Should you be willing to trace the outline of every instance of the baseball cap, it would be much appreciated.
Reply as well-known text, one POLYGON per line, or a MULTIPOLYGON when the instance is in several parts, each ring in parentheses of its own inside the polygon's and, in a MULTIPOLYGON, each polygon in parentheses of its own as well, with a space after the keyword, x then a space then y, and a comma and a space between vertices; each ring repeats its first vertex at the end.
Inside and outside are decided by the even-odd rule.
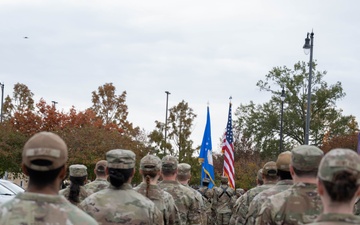
POLYGON ((154 155, 147 155, 143 157, 140 162, 140 169, 144 171, 159 171, 161 168, 161 162, 160 158, 154 155))
POLYGON ((342 171, 346 171, 357 176, 357 184, 360 184, 360 157, 355 151, 348 149, 344 149, 338 148, 330 151, 324 156, 320 163, 318 173, 318 177, 322 180, 334 183, 336 181, 335 177, 337 173, 342 171))
POLYGON ((210 179, 208 178, 203 178, 202 182, 205 183, 210 183, 210 179))
POLYGON ((105 160, 101 160, 97 162, 95 168, 96 171, 101 172, 105 172, 105 170, 107 166, 107 161, 105 160))
POLYGON ((278 170, 285 171, 289 172, 290 171, 289 166, 291 162, 291 153, 290 151, 287 151, 280 153, 277 159, 276 164, 278 170))
POLYGON ((69 167, 70 176, 75 177, 82 177, 87 176, 87 167, 85 165, 79 164, 74 164, 69 167))
POLYGON ((295 168, 301 171, 310 171, 318 169, 319 164, 324 154, 322 150, 317 147, 308 145, 302 145, 297 147, 296 147, 290 152, 292 153, 291 158, 291 165, 295 168))
POLYGON ((111 150, 106 153, 107 166, 108 168, 123 169, 130 169, 135 167, 136 156, 134 152, 130 150, 118 149, 113 149, 115 150, 111 150))
POLYGON ((277 167, 275 162, 274 161, 270 161, 266 163, 265 164, 262 169, 262 174, 268 176, 277 176, 277 167))
POLYGON ((221 182, 228 182, 228 177, 226 176, 221 176, 221 182))
POLYGON ((163 157, 161 162, 162 164, 162 170, 173 171, 177 169, 178 162, 176 158, 172 156, 168 155, 164 157, 163 157))
POLYGON ((22 162, 29 168, 38 171, 47 171, 56 169, 64 165, 68 158, 68 151, 67 146, 63 139, 56 134, 49 132, 39 132, 31 137, 25 144, 23 149, 22 156, 22 162), (49 161, 48 165, 37 164, 37 160, 44 160, 49 161))
POLYGON ((186 175, 190 174, 191 168, 191 166, 189 164, 185 163, 181 163, 179 164, 178 165, 178 175, 186 175))

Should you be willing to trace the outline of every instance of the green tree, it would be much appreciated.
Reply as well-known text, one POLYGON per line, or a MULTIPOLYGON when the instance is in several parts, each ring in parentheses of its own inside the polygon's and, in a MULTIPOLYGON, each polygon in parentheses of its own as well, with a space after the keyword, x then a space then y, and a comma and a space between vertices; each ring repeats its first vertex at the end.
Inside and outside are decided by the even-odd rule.
MULTIPOLYGON (((307 99, 308 67, 305 62, 299 62, 295 64, 293 69, 287 68, 286 66, 273 68, 265 77, 265 80, 258 81, 256 85, 263 91, 267 91, 272 94, 271 99, 263 104, 256 104, 251 101, 248 105, 241 104, 237 109, 235 115, 234 128, 253 144, 253 149, 260 151, 266 156, 275 159, 279 151, 279 145, 281 90, 283 86, 286 92, 286 96, 284 102, 283 131, 284 150, 289 149, 295 145, 304 144, 307 99)), ((354 132, 358 127, 357 123, 353 126, 354 116, 346 116, 342 115, 342 110, 336 107, 336 102, 345 96, 340 82, 330 85, 324 80, 327 71, 317 71, 314 62, 311 97, 310 140, 311 145, 321 146, 323 140, 325 135, 334 136, 342 135, 354 132)))
POLYGON ((17 83, 14 86, 13 90, 13 94, 12 99, 8 94, 3 104, 4 109, 3 110, 3 116, 4 120, 10 119, 15 113, 15 112, 30 111, 34 110, 34 104, 33 95, 34 95, 30 90, 25 84, 17 83))

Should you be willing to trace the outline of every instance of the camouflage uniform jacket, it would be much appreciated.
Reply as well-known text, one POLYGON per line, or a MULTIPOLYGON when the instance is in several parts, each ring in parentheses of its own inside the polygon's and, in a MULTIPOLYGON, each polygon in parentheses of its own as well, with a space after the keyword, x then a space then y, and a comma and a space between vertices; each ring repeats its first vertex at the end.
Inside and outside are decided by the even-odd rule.
POLYGON ((262 205, 266 200, 269 197, 276 194, 286 190, 293 185, 293 181, 291 180, 281 180, 278 182, 272 187, 268 189, 261 192, 257 195, 254 198, 250 203, 248 211, 246 218, 246 225, 251 225, 255 224, 255 220, 257 217, 260 211, 262 205))
POLYGON ((200 217, 201 209, 198 201, 197 202, 193 193, 190 189, 184 186, 177 181, 173 181, 163 180, 158 185, 160 188, 169 193, 173 196, 176 205, 178 209, 180 214, 181 224, 186 225, 184 224, 189 224, 194 225, 201 224, 201 215, 200 217))
POLYGON ((300 182, 295 184, 286 190, 268 198, 262 206, 259 215, 256 220, 256 225, 267 224, 265 225, 274 224, 285 224, 283 225, 292 224, 290 225, 303 224, 313 222, 316 218, 322 211, 322 203, 320 198, 317 192, 317 188, 316 184, 304 183, 300 182))
POLYGON ((46 224, 88 225, 94 225, 98 224, 95 220, 64 198, 66 197, 59 195, 54 195, 40 194, 28 192, 20 193, 14 198, 1 205, 0 210, 0 225, 10 224, 20 225, 46 224))
POLYGON ((91 194, 89 193, 88 193, 84 187, 85 186, 80 186, 79 201, 80 202, 75 202, 71 201, 68 199, 70 191, 70 185, 65 188, 59 191, 59 194, 65 196, 65 198, 69 200, 72 204, 77 205, 81 202, 87 197, 91 194))
POLYGON ((163 224, 163 219, 162 214, 152 201, 132 189, 131 184, 123 184, 120 188, 116 188, 111 185, 106 189, 102 190, 91 195, 79 204, 79 208, 83 210, 97 220, 102 225, 124 224, 133 225, 144 225, 163 224))
POLYGON ((311 225, 341 225, 356 224, 360 224, 360 217, 355 215, 348 214, 330 213, 328 214, 323 214, 319 215, 319 216, 315 222, 308 224, 311 225))
POLYGON ((207 218, 205 213, 206 211, 205 201, 202 195, 196 190, 188 185, 183 185, 186 187, 190 189, 194 194, 196 200, 200 206, 201 212, 201 216, 202 224, 207 224, 207 218))
POLYGON ((214 188, 213 206, 212 206, 216 213, 230 213, 232 212, 231 199, 235 194, 235 190, 231 188, 227 185, 221 185, 218 187, 214 188))
MULTIPOLYGON (((174 200, 172 196, 168 193, 165 191, 161 189, 156 185, 154 185, 150 184, 149 187, 148 198, 155 203, 156 207, 163 213, 164 224, 167 225, 180 224, 180 216, 174 200)), ((133 189, 144 196, 146 196, 146 191, 147 185, 143 182, 133 189)))
POLYGON ((237 200, 235 204, 233 213, 230 220, 230 225, 234 225, 235 224, 240 225, 244 225, 246 221, 245 221, 248 210, 250 203, 254 198, 255 196, 261 192, 274 186, 275 185, 275 181, 273 182, 269 182, 260 186, 257 186, 249 190, 237 200))
POLYGON ((97 192, 106 188, 111 184, 105 179, 100 178, 96 178, 95 180, 89 183, 84 186, 86 190, 89 194, 89 195, 93 193, 97 192))
POLYGON ((206 210, 206 212, 211 212, 212 202, 213 202, 214 190, 210 188, 206 187, 202 187, 197 191, 203 196, 206 210))

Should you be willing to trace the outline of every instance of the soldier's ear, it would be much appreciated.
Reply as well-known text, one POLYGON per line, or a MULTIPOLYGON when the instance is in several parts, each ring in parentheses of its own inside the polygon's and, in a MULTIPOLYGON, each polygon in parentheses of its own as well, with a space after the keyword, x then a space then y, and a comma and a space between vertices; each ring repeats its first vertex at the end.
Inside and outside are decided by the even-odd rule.
POLYGON ((25 175, 29 176, 26 166, 25 166, 23 162, 21 165, 22 170, 25 175))
POLYGON ((322 183, 318 178, 317 180, 317 186, 318 194, 320 195, 324 195, 324 187, 322 183))

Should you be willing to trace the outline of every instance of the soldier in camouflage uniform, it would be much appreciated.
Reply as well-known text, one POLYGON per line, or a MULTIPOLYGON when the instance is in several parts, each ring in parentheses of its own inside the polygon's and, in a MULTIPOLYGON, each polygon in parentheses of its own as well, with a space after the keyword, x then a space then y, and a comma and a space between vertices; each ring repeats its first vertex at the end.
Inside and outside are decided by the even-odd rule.
POLYGON ((109 176, 110 186, 103 190, 97 192, 91 195, 82 202, 80 203, 79 207, 97 220, 100 224, 105 225, 125 224, 132 225, 142 225, 163 224, 163 216, 162 214, 152 201, 132 189, 131 185, 131 181, 135 173, 135 166, 136 156, 131 150, 114 149, 106 153, 107 167, 109 176))
POLYGON ((212 204, 214 193, 214 189, 208 187, 210 183, 210 179, 208 178, 204 178, 202 182, 202 187, 199 188, 199 193, 203 196, 205 205, 205 210, 207 219, 207 223, 204 225, 213 225, 214 223, 215 215, 213 215, 212 210, 212 204))
POLYGON ((228 182, 228 177, 222 175, 221 180, 221 185, 218 187, 214 188, 214 194, 212 210, 215 211, 216 217, 216 221, 217 225, 225 225, 229 224, 230 219, 232 211, 231 201, 232 197, 236 194, 233 188, 229 187, 228 182))
POLYGON ((85 165, 79 164, 74 164, 69 167, 70 183, 66 188, 59 191, 59 194, 63 195, 67 199, 68 199, 72 204, 77 205, 87 197, 91 194, 85 190, 84 185, 87 179, 87 168, 85 165))
POLYGON ((181 163, 179 164, 178 165, 178 169, 177 180, 183 185, 188 188, 194 193, 196 201, 198 201, 198 203, 200 206, 201 210, 201 214, 202 224, 207 224, 206 209, 203 197, 202 196, 198 191, 189 186, 189 182, 191 177, 191 165, 190 165, 186 163, 181 163))
MULTIPOLYGON (((233 207, 232 211, 232 215, 230 219, 230 225, 235 225, 235 220, 237 216, 236 217, 238 210, 239 212, 239 205, 241 204, 243 205, 244 203, 242 202, 246 199, 242 198, 240 198, 241 196, 240 196, 236 201, 233 207)), ((257 186, 259 186, 263 185, 262 173, 262 169, 263 168, 259 169, 257 173, 256 180, 257 186)), ((247 193, 245 192, 242 196, 245 194, 247 193)))
POLYGON ((167 225, 180 224, 180 218, 179 213, 176 206, 173 198, 170 194, 163 190, 158 187, 157 182, 161 175, 161 160, 157 156, 151 155, 147 155, 141 159, 140 164, 140 174, 142 175, 143 181, 136 187, 133 189, 145 196, 154 202, 156 206, 163 214, 164 224, 167 225))
POLYGON ((235 208, 235 213, 231 216, 234 218, 235 224, 240 225, 244 225, 246 221, 246 217, 248 212, 249 206, 251 202, 257 194, 274 186, 278 180, 277 169, 276 163, 272 161, 265 163, 261 171, 262 171, 262 179, 264 184, 260 186, 255 187, 249 190, 243 195, 238 199, 239 203, 236 209, 235 208))
POLYGON ((55 224, 65 224, 94 225, 98 223, 95 220, 65 199, 65 197, 58 194, 60 185, 66 174, 66 162, 68 158, 68 152, 66 144, 58 135, 48 132, 41 132, 36 134, 27 141, 24 147, 22 155, 22 167, 24 174, 29 175, 29 184, 26 192, 20 193, 14 198, 1 205, 0 210, 0 224, 3 225, 7 224, 11 225, 55 224))
POLYGON ((291 159, 290 170, 294 183, 290 188, 268 198, 262 206, 257 219, 256 220, 256 225, 267 224, 265 225, 274 224, 290 224, 294 225, 299 224, 304 224, 313 222, 322 210, 322 204, 316 189, 317 174, 319 163, 323 156, 323 151, 314 146, 303 145, 295 148, 291 151, 291 159))
POLYGON ((324 209, 322 213, 312 225, 330 225, 335 224, 339 225, 356 224, 360 224, 360 217, 352 214, 353 206, 360 189, 360 156, 355 151, 348 149, 333 149, 325 155, 320 164, 318 174, 318 192, 322 200, 324 209))
POLYGON ((276 163, 276 165, 279 177, 280 177, 280 181, 277 182, 276 185, 259 193, 259 194, 254 197, 250 204, 246 220, 246 225, 251 225, 255 224, 255 220, 261 208, 261 206, 269 196, 271 196, 281 192, 284 190, 288 189, 293 183, 289 168, 291 159, 291 152, 289 151, 285 151, 287 152, 282 152, 278 157, 276 163))
POLYGON ((172 156, 165 156, 162 160, 161 172, 163 180, 159 183, 159 187, 173 196, 176 205, 178 209, 180 214, 181 224, 186 225, 196 225, 201 224, 201 218, 200 214, 201 210, 199 203, 195 198, 194 193, 189 189, 176 180, 178 169, 177 170, 178 163, 177 159, 172 156))
POLYGON ((231 206, 234 207, 237 200, 239 198, 245 193, 245 190, 241 188, 237 188, 235 191, 235 195, 232 197, 231 202, 231 206))
POLYGON ((108 181, 107 180, 106 167, 107 169, 107 161, 105 160, 101 160, 96 163, 96 165, 94 171, 96 178, 95 180, 89 183, 84 186, 87 192, 90 194, 97 192, 106 188, 110 185, 108 181))

